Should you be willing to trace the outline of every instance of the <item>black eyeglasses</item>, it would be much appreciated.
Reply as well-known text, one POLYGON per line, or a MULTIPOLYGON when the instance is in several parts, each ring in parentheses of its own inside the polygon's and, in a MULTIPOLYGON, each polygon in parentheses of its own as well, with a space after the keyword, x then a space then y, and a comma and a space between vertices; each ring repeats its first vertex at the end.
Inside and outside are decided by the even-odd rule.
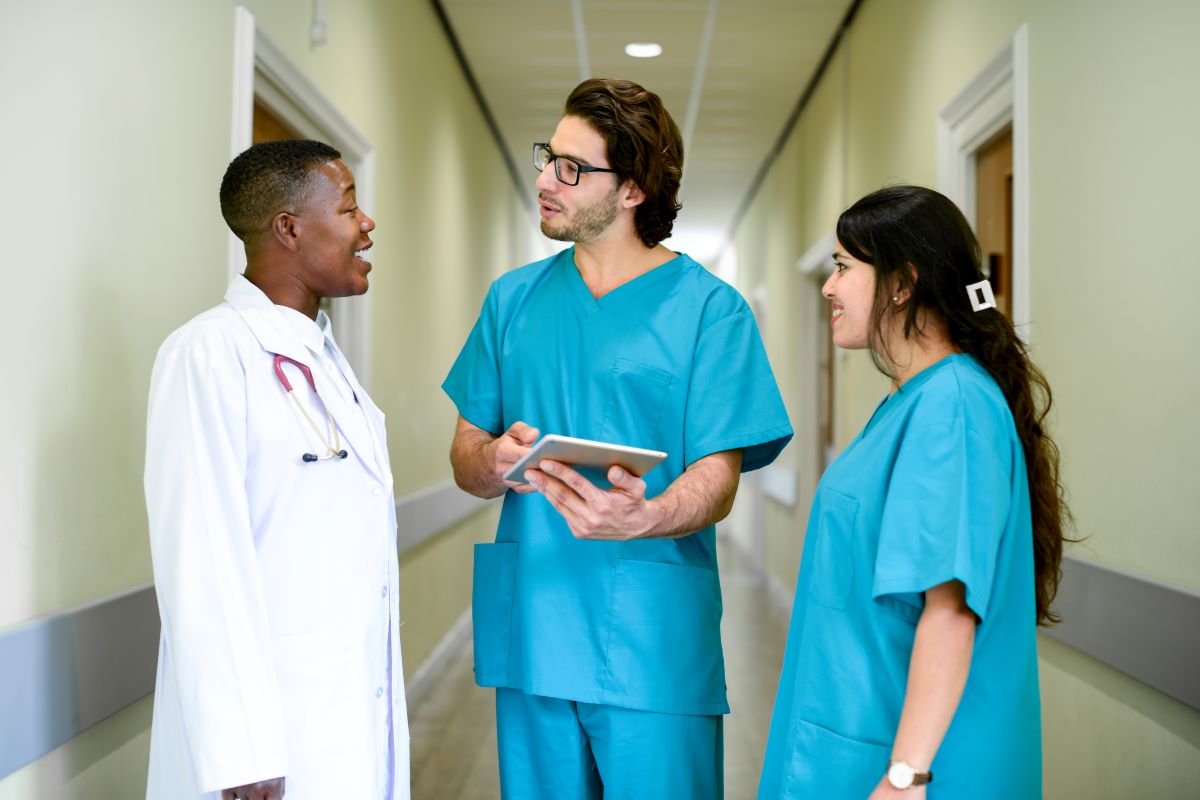
POLYGON ((601 172, 616 173, 614 169, 583 165, 568 157, 554 154, 547 143, 533 143, 533 164, 539 173, 544 171, 547 165, 554 162, 556 179, 565 184, 573 186, 578 184, 581 173, 601 172))

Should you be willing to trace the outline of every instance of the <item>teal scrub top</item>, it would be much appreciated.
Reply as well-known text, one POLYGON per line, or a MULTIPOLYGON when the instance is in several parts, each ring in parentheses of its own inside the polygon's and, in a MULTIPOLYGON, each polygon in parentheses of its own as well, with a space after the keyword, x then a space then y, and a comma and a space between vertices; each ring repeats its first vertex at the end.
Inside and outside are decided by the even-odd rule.
MULTIPOLYGON (((575 267, 573 247, 506 274, 491 285, 477 323, 442 386, 464 419, 495 436, 520 419, 540 431, 665 451, 669 457, 645 476, 648 498, 660 494, 693 462, 719 451, 743 449, 743 472, 770 464, 793 434, 752 314, 741 295, 684 254, 595 299, 575 267)), ((505 497, 495 543, 475 546, 473 607, 476 678, 478 685, 513 688, 537 695, 665 713, 714 715, 728 712, 720 634, 721 602, 713 526, 681 538, 610 542, 576 540, 560 515, 542 495, 509 493, 505 497)), ((608 488, 601 475, 591 474, 597 484, 608 488)))
POLYGON ((1031 513, 1024 454, 1005 398, 991 376, 969 355, 952 355, 922 371, 880 404, 870 421, 823 476, 811 510, 786 651, 758 798, 866 798, 885 774, 905 696, 911 651, 926 589, 956 579, 965 584, 967 604, 979 619, 969 675, 962 699, 933 764, 928 798, 1037 798, 1041 796, 1041 751, 1031 513))

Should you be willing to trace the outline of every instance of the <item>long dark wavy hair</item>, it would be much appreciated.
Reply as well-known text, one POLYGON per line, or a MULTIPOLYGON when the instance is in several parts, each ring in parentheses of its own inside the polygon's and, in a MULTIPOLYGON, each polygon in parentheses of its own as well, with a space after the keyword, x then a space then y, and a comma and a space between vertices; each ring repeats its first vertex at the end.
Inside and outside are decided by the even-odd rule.
POLYGON ((926 188, 904 185, 887 187, 863 197, 840 216, 837 225, 837 239, 851 256, 875 268, 876 286, 870 325, 870 349, 877 368, 892 377, 883 329, 889 314, 902 314, 904 338, 911 339, 922 334, 921 323, 931 315, 943 321, 952 345, 970 355, 992 375, 1008 402, 1025 455, 1031 499, 1037 618, 1038 625, 1049 625, 1060 621, 1050 608, 1059 584, 1064 541, 1071 541, 1064 532, 1071 519, 1060 477, 1060 450, 1043 426, 1052 404, 1051 388, 1007 317, 995 308, 974 312, 966 287, 983 280, 980 245, 959 208, 944 195, 926 188), (892 301, 898 290, 909 297, 899 306, 892 301))
POLYGON ((637 234, 646 247, 653 247, 671 235, 674 221, 681 206, 677 200, 681 182, 684 153, 681 134, 658 95, 631 81, 606 79, 590 79, 580 83, 572 92, 565 103, 564 114, 584 119, 605 138, 608 162, 620 181, 631 180, 645 193, 645 200, 636 207, 634 221, 637 234))

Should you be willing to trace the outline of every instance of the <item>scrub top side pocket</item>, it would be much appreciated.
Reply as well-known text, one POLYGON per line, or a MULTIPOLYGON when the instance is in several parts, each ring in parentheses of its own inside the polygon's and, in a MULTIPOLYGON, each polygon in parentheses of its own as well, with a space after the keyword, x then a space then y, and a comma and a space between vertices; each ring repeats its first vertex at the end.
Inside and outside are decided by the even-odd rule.
POLYGON ((867 798, 887 770, 891 751, 889 747, 847 738, 823 727, 798 718, 793 722, 791 756, 787 765, 784 797, 799 800, 803 798, 828 798, 832 800, 867 798))
POLYGON ((822 487, 819 491, 820 510, 817 518, 816 535, 811 554, 814 560, 810 588, 810 599, 816 604, 834 609, 844 609, 851 592, 855 575, 853 545, 853 539, 859 504, 858 500, 822 487))
POLYGON ((617 358, 611 370, 609 394, 600 436, 602 440, 619 444, 650 449, 661 449, 659 438, 661 418, 673 377, 670 372, 623 358, 617 358))
POLYGON ((610 703, 666 713, 715 715, 728 712, 720 631, 722 608, 718 576, 710 570, 686 565, 619 559, 616 565, 611 627, 602 686, 610 703))
POLYGON ((474 545, 474 561, 472 607, 472 618, 474 653, 474 668, 477 684, 481 686, 511 686, 509 672, 511 643, 515 598, 516 573, 519 544, 512 542, 478 544, 474 545))

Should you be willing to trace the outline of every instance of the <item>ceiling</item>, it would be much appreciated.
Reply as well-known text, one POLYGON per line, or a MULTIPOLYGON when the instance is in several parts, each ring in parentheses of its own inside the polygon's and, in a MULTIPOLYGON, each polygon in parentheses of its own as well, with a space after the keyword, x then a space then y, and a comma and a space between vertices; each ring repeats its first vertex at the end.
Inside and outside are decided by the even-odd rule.
POLYGON ((723 245, 739 208, 854 0, 457 0, 439 0, 530 198, 534 197, 535 174, 530 159, 531 143, 550 139, 567 95, 582 78, 594 76, 631 79, 660 95, 684 135, 686 161, 680 199, 683 206, 668 245, 712 266, 723 245), (657 58, 641 59, 625 55, 624 46, 631 42, 658 42, 664 51, 657 58))

